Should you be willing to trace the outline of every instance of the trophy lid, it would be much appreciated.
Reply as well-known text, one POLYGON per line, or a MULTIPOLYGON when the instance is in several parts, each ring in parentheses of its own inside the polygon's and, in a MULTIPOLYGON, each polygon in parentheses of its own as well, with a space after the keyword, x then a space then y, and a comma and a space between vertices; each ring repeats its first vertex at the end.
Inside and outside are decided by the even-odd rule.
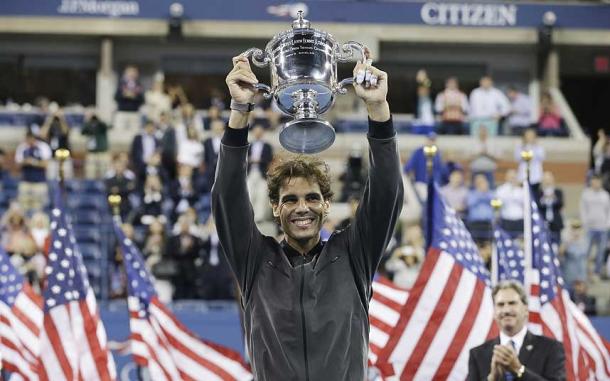
POLYGON ((309 20, 304 19, 303 16, 303 12, 304 11, 300 10, 297 13, 297 19, 293 21, 292 26, 293 29, 299 29, 310 28, 310 24, 309 20))

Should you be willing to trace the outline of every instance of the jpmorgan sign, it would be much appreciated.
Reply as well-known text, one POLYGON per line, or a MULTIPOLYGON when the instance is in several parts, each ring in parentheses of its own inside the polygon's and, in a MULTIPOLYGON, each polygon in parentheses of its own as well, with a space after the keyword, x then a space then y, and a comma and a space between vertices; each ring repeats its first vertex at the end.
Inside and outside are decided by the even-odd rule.
POLYGON ((427 2, 421 8, 420 14, 423 22, 429 25, 473 26, 515 26, 517 23, 517 6, 512 4, 488 4, 466 3, 449 3, 427 2))
POLYGON ((131 16, 138 16, 140 12, 140 4, 136 1, 127 1, 115 0, 111 1, 99 0, 62 0, 61 4, 57 9, 58 14, 81 15, 89 15, 114 17, 131 16))

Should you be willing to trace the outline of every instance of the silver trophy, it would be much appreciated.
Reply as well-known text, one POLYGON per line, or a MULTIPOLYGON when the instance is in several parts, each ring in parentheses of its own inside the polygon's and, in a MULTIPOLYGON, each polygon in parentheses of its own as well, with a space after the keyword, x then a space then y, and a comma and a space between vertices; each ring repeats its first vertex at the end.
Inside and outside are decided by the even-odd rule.
POLYGON ((267 44, 265 50, 254 48, 248 49, 243 55, 250 58, 257 67, 271 66, 271 86, 259 83, 254 88, 264 92, 267 99, 273 97, 281 111, 295 118, 282 127, 279 137, 281 145, 289 151, 296 153, 318 153, 330 147, 335 139, 335 130, 329 122, 318 117, 333 105, 336 93, 346 94, 345 86, 353 84, 353 76, 337 82, 337 62, 346 62, 355 58, 355 52, 359 53, 361 61, 365 61, 365 48, 362 44, 352 41, 339 45, 329 33, 311 28, 309 21, 304 19, 302 11, 298 11, 298 19, 293 21, 292 29, 278 34, 267 44))

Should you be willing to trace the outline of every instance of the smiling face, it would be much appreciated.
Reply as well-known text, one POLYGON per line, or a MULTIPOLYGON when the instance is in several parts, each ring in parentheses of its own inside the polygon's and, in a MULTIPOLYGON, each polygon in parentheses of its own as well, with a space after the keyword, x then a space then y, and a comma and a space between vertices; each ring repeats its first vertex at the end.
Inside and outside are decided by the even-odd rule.
POLYGON ((519 295, 514 289, 510 288, 499 289, 494 298, 494 317, 501 331, 511 337, 521 331, 527 321, 528 313, 528 308, 526 304, 524 304, 519 295))
POLYGON ((315 180, 302 177, 293 177, 287 179, 282 185, 279 190, 279 202, 272 204, 274 217, 278 218, 285 234, 287 242, 294 248, 300 251, 305 252, 309 251, 320 240, 320 232, 327 212, 330 206, 329 201, 325 200, 321 192, 319 184, 315 180))

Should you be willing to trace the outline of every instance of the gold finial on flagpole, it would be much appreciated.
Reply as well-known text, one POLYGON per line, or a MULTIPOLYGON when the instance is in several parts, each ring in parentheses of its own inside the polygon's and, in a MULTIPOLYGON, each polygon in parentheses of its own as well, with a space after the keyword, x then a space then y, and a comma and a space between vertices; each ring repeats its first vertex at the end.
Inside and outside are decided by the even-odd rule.
POLYGON ((108 203, 110 204, 112 211, 113 215, 116 216, 120 215, 120 207, 121 201, 122 199, 120 195, 116 194, 113 194, 108 196, 108 203))
POLYGON ((433 160, 437 153, 438 149, 436 145, 426 145, 423 147, 423 151, 426 157, 427 172, 429 176, 432 176, 433 168, 433 160))
POLYGON ((496 213, 497 212, 502 208, 503 202, 499 199, 495 198, 490 201, 490 204, 496 213))
POLYGON ((55 158, 58 162, 58 172, 60 183, 64 182, 65 173, 64 175, 64 162, 70 158, 70 151, 66 149, 58 149, 55 153, 55 158))
POLYGON ((531 159, 532 161, 534 155, 532 150, 523 150, 521 153, 521 158, 526 164, 526 179, 529 184, 530 176, 530 167, 531 159))

